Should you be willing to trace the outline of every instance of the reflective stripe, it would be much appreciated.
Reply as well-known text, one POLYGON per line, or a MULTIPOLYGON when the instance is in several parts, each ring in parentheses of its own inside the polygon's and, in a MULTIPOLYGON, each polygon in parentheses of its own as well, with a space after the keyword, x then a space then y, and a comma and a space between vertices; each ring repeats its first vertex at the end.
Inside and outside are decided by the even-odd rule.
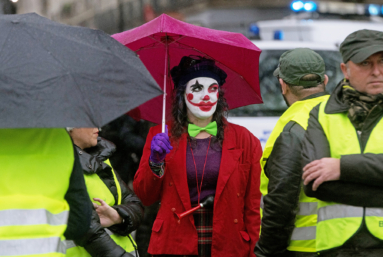
POLYGON ((338 218, 357 217, 363 217, 363 207, 356 207, 347 205, 337 204, 335 205, 330 205, 322 207, 318 210, 318 222, 320 222, 326 220, 338 218))
MULTIPOLYGON (((317 202, 299 202, 299 210, 297 214, 298 215, 306 216, 309 215, 313 215, 317 214, 317 202)), ((262 208, 263 210, 264 205, 263 198, 263 194, 261 197, 260 204, 260 208, 262 208)))
POLYGON ((65 254, 65 246, 59 237, 53 237, 49 238, 42 238, 28 239, 6 240, 0 240, 0 256, 9 256, 30 255, 38 254, 57 253, 61 253, 65 254))
POLYGON ((57 251, 56 252, 65 254, 66 252, 66 246, 64 241, 60 239, 60 240, 59 244, 57 248, 57 251))
POLYGON ((12 209, 8 210, 0 210, 0 226, 7 226, 30 225, 40 225, 44 224, 55 225, 66 225, 69 213, 68 211, 64 211, 58 214, 54 214, 44 209, 12 209))
POLYGON ((298 215, 302 215, 304 216, 317 214, 317 202, 300 202, 299 205, 299 210, 297 214, 298 215))
POLYGON ((110 236, 114 234, 112 231, 106 228, 105 229, 106 233, 110 236))
POLYGON ((366 213, 365 211, 366 216, 370 216, 383 217, 383 208, 366 208, 366 213))
POLYGON ((298 227, 294 228, 290 240, 311 240, 316 239, 316 226, 311 226, 309 227, 298 227))
POLYGON ((260 204, 260 208, 263 209, 264 207, 263 195, 261 195, 260 204))
POLYGON ((136 251, 132 251, 128 253, 132 255, 135 257, 139 257, 140 256, 136 255, 136 251))
POLYGON ((104 161, 106 164, 110 166, 114 179, 116 185, 118 198, 117 200, 117 204, 120 205, 121 203, 122 194, 121 191, 121 187, 116 175, 111 164, 109 159, 105 160, 107 161, 104 161))
POLYGON ((72 248, 77 246, 73 240, 65 240, 66 249, 72 248))

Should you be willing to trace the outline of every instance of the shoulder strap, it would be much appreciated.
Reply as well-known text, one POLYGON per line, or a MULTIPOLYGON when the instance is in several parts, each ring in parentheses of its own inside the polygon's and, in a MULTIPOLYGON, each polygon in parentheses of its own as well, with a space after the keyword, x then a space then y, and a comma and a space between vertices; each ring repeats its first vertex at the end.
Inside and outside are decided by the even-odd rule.
POLYGON ((118 195, 118 199, 117 204, 120 205, 121 203, 122 194, 121 192, 121 188, 116 175, 110 162, 108 158, 105 162, 104 160, 105 163, 111 167, 112 172, 116 186, 118 195))

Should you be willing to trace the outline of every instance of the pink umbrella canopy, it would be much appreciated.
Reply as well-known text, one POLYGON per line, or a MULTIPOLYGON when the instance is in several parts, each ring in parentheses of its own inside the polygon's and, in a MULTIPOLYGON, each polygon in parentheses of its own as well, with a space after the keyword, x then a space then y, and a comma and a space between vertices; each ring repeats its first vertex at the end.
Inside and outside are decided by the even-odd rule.
MULTIPOLYGON (((157 82, 166 93, 166 119, 170 118, 172 98, 172 93, 174 86, 170 75, 170 71, 174 66, 178 65, 183 56, 196 55, 201 56, 215 60, 217 65, 227 73, 226 83, 222 86, 225 92, 225 96, 230 109, 252 104, 258 104, 263 102, 261 96, 259 82, 259 58, 261 50, 242 34, 216 30, 201 27, 189 24, 175 19, 164 14, 151 21, 137 28, 120 33, 111 36, 132 50, 136 53, 157 82)), ((163 103, 163 97, 159 96, 139 106, 139 114, 140 118, 159 124, 161 124, 163 103)))

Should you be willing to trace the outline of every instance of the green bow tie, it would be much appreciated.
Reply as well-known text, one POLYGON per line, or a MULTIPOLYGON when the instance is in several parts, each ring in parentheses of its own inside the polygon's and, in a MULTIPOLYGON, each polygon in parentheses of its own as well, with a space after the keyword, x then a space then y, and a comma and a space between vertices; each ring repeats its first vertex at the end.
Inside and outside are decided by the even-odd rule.
POLYGON ((190 123, 188 126, 188 132, 191 137, 194 137, 198 135, 201 131, 205 131, 210 134, 214 136, 218 135, 217 134, 217 125, 216 121, 209 123, 206 127, 202 127, 202 128, 196 125, 190 123))

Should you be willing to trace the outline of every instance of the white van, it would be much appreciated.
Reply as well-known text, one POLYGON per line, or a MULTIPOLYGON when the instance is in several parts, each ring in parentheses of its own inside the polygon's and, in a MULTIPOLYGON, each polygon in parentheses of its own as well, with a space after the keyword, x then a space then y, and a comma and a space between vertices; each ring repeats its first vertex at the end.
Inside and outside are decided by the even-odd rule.
POLYGON ((322 43, 331 43, 339 46, 347 36, 353 32, 358 30, 365 29, 383 31, 383 20, 379 16, 379 21, 342 20, 334 20, 326 19, 322 20, 308 19, 298 19, 294 18, 278 20, 260 21, 255 24, 259 27, 260 38, 263 40, 273 40, 276 32, 280 33, 280 36, 283 37, 283 41, 306 41, 322 43))
POLYGON ((371 4, 344 2, 300 0, 296 0, 291 3, 292 14, 281 19, 277 20, 269 20, 259 21, 252 25, 259 37, 263 40, 283 39, 285 41, 306 41, 332 43, 338 45, 351 33, 358 30, 365 29, 383 31, 383 9, 381 5, 371 4))
POLYGON ((281 93, 279 82, 273 75, 273 71, 277 68, 280 56, 287 50, 298 48, 309 48, 321 55, 325 62, 326 69, 326 73, 329 77, 329 82, 326 88, 328 92, 332 92, 335 87, 343 77, 340 67, 342 61, 341 56, 335 44, 306 42, 278 41, 254 41, 252 42, 263 51, 260 56, 259 75, 260 86, 264 104, 252 105, 246 106, 234 109, 229 111, 229 116, 228 120, 233 123, 243 126, 250 130, 261 142, 263 148, 279 117, 287 108, 281 93))

